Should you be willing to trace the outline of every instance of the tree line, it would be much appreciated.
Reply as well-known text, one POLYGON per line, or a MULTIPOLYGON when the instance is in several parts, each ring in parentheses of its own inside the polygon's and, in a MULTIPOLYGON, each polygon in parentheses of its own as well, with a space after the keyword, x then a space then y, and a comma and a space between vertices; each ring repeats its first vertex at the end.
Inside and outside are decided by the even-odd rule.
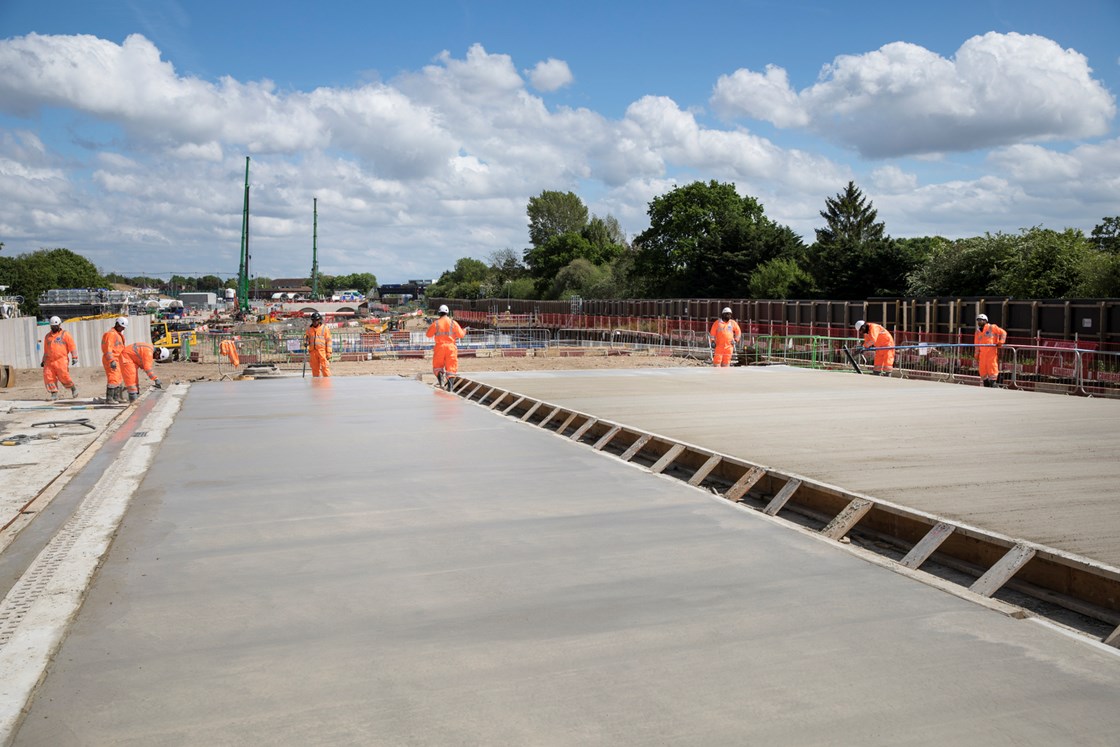
MULTIPOLYGON (((5 294, 23 296, 21 310, 26 315, 41 316, 37 298, 44 292, 51 289, 80 288, 108 288, 117 285, 157 290, 161 295, 175 297, 184 292, 208 292, 221 293, 225 288, 237 288, 237 278, 224 279, 212 274, 197 276, 173 275, 167 279, 145 276, 128 276, 118 273, 102 274, 92 262, 78 254, 65 248, 42 249, 12 257, 0 257, 0 285, 9 286, 5 294)), ((353 273, 342 275, 319 275, 319 293, 329 295, 337 290, 356 289, 364 293, 377 285, 377 277, 371 273, 353 273)), ((272 278, 258 276, 251 279, 250 286, 264 290, 272 288, 272 278)))
POLYGON ((870 297, 999 296, 1022 298, 1120 297, 1120 216, 1104 218, 1087 237, 1080 229, 1053 230, 1036 227, 960 239, 939 237, 891 238, 872 203, 854 183, 826 200, 814 241, 808 245, 793 230, 768 218, 759 200, 738 194, 733 184, 696 181, 654 198, 649 205, 650 227, 629 242, 614 216, 592 216, 580 198, 572 192, 544 191, 527 202, 530 246, 519 252, 507 247, 482 260, 463 257, 428 290, 428 295, 452 298, 517 298, 521 299, 706 297, 721 298, 862 300, 870 297))

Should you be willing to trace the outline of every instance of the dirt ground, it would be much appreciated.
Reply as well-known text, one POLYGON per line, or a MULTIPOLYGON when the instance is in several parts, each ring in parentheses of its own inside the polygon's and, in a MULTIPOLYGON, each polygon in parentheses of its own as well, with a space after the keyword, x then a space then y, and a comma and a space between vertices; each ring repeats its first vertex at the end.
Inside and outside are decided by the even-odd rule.
MULTIPOLYGON (((693 367, 707 364, 693 359, 636 353, 632 355, 606 355, 604 350, 586 350, 583 355, 570 357, 553 351, 525 357, 461 357, 460 373, 467 376, 473 371, 517 371, 693 367)), ((431 377, 431 359, 408 359, 332 362, 332 376, 378 376, 391 375, 431 377)), ((188 382, 218 380, 225 374, 235 373, 228 366, 211 363, 168 362, 156 365, 155 372, 165 382, 188 382)), ((32 369, 14 369, 13 384, 0 390, 0 401, 48 399, 40 368, 32 369)), ((103 397, 105 393, 105 377, 102 368, 83 367, 70 370, 78 391, 78 399, 103 397)), ((142 373, 140 379, 142 390, 151 385, 142 373)), ((69 392, 62 389, 61 396, 68 396, 69 392)))

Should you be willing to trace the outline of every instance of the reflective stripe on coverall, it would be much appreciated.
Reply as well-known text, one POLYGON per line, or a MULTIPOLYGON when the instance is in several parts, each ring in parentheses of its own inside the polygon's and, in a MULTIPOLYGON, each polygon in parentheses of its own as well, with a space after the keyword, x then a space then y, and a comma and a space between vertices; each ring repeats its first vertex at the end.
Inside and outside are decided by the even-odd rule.
POLYGON ((152 370, 154 362, 154 347, 151 343, 139 342, 131 345, 127 345, 122 348, 120 358, 120 367, 125 387, 130 395, 139 393, 138 371, 142 369, 151 381, 157 379, 152 370))
POLYGON ((106 374, 108 387, 116 387, 122 385, 122 368, 120 364, 121 352, 125 346, 124 336, 114 326, 103 334, 101 342, 103 368, 106 374))
POLYGON ((979 374, 983 380, 997 381, 999 374, 999 349, 1006 341, 1007 334, 1005 330, 994 324, 988 323, 983 328, 976 331, 974 337, 975 350, 979 366, 979 374))
POLYGON ((717 319, 710 328, 710 336, 714 338, 713 366, 729 366, 734 350, 734 346, 741 340, 741 329, 734 319, 725 322, 721 319, 717 319))
POLYGON ((219 350, 221 355, 225 355, 228 359, 231 365, 235 367, 239 366, 239 356, 237 351, 236 344, 233 340, 226 339, 221 342, 219 350))
POLYGON ((459 324, 448 316, 444 316, 437 319, 431 324, 426 333, 427 338, 434 338, 435 343, 432 362, 433 372, 438 376, 440 370, 452 376, 458 373, 456 340, 464 338, 466 333, 459 324))
POLYGON ((893 336, 881 325, 874 323, 867 323, 868 331, 864 338, 864 347, 876 347, 873 367, 875 372, 890 372, 893 368, 895 353, 893 349, 895 342, 893 336), (883 350, 877 348, 893 348, 889 350, 883 350))
POLYGON ((52 329, 43 340, 43 376, 47 391, 51 393, 58 393, 58 382, 71 389, 74 385, 69 373, 69 363, 71 358, 77 363, 76 345, 71 335, 63 329, 55 333, 52 329))
POLYGON ((321 323, 318 327, 312 326, 308 328, 305 337, 307 348, 309 352, 309 361, 313 377, 330 377, 330 360, 332 353, 332 343, 330 331, 321 323))

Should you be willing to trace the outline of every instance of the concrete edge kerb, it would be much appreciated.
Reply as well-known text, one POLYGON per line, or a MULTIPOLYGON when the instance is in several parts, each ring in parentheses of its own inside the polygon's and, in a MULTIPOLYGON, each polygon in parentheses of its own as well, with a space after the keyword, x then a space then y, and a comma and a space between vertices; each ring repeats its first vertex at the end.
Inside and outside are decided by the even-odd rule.
POLYGON ((51 659, 65 637, 68 625, 78 612, 90 583, 108 550, 132 497, 142 481, 163 437, 181 406, 190 384, 176 384, 171 386, 137 429, 147 433, 129 439, 121 448, 121 452, 90 491, 67 523, 40 553, 0 603, 0 672, 5 673, 0 683, 0 745, 10 745, 37 686, 44 676, 51 659))

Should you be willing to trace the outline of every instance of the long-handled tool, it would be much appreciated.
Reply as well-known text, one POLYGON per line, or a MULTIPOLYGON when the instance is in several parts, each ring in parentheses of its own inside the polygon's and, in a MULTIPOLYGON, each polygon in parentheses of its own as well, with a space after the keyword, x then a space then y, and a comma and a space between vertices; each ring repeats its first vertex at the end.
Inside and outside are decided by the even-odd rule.
POLYGON ((842 348, 849 362, 857 374, 862 374, 862 370, 852 353, 845 345, 843 348, 842 348))

